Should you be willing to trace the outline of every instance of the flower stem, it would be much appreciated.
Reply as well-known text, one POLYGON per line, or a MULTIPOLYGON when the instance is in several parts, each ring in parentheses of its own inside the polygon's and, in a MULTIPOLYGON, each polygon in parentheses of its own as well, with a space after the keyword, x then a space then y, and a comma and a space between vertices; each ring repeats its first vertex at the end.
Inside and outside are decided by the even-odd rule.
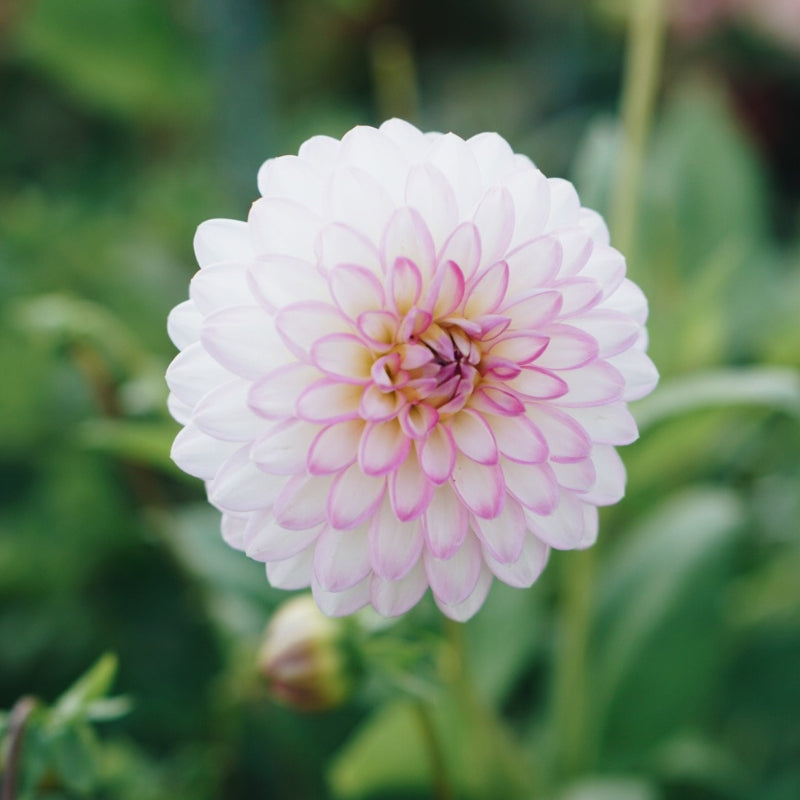
POLYGON ((27 724, 32 713, 37 708, 37 701, 33 697, 23 696, 15 704, 12 709, 8 735, 8 749, 0 793, 1 800, 16 800, 17 794, 17 781, 21 763, 24 738, 27 724))
POLYGON ((615 188, 611 219, 613 244, 631 260, 634 244, 639 202, 639 189, 644 162, 645 149, 660 79, 664 34, 664 0, 632 0, 629 5, 629 21, 628 42, 622 92, 621 112, 624 138, 623 150, 615 188))
POLYGON ((421 699, 415 702, 415 707, 423 739, 429 756, 433 789, 433 797, 437 800, 453 800, 454 797, 447 770, 446 761, 434 720, 428 703, 421 699))

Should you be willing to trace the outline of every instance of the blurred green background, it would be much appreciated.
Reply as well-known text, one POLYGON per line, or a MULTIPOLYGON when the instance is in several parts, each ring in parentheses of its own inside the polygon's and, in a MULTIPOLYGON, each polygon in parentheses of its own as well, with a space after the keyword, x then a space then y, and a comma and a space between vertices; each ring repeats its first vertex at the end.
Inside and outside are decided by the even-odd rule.
MULTIPOLYGON (((274 705, 253 677, 254 650, 271 610, 286 596, 268 587, 261 566, 225 548, 200 484, 172 467, 167 452, 178 426, 166 416, 163 371, 175 351, 164 333, 167 311, 183 299, 195 267, 190 243, 197 223, 211 217, 244 218, 255 193, 255 172, 264 158, 295 151, 304 139, 401 114, 427 130, 498 131, 548 173, 575 180, 584 204, 609 212, 622 146, 619 111, 626 42, 625 2, 573 0, 3 0, 0 20, 0 709, 31 693, 50 704, 106 651, 120 659, 114 687, 131 700, 128 715, 91 727, 83 717, 28 736, 20 797, 60 798, 430 798, 429 763, 406 702, 384 686, 368 688, 338 711, 306 717, 274 705)), ((584 630, 567 602, 572 554, 555 554, 543 579, 529 592, 495 587, 483 611, 462 630, 480 702, 500 713, 501 728, 480 731, 474 713, 443 691, 435 712, 457 798, 527 797, 584 800, 794 800, 800 796, 800 161, 800 10, 793 0, 680 2, 668 2, 663 73, 647 150, 629 271, 651 298, 651 353, 663 376, 659 390, 635 409, 644 435, 622 453, 630 472, 627 500, 604 512, 584 630), (529 774, 500 780, 508 740, 529 774)), ((105 693, 112 669, 106 660, 92 679, 95 699, 105 693)), ((424 606, 414 624, 437 632, 438 618, 424 606)))

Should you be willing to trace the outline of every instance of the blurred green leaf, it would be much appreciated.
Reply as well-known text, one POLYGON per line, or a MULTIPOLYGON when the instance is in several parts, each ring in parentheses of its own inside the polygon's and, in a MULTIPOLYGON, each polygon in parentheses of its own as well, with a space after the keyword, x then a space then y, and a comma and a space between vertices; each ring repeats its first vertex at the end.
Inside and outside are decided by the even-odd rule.
POLYGON ((569 786, 563 793, 559 795, 558 800, 658 800, 660 794, 652 783, 641 778, 611 777, 601 777, 587 778, 569 786))
MULTIPOLYGON (((158 469, 175 477, 188 477, 177 468, 170 458, 170 450, 176 431, 176 426, 170 422, 161 423, 95 418, 84 422, 76 428, 76 437, 80 445, 94 451, 105 453, 127 461, 158 469)), ((196 485, 196 479, 190 478, 192 483, 196 485)))
POLYGON ((106 653, 54 703, 51 714, 51 722, 54 726, 65 725, 85 716, 91 703, 104 697, 110 688, 116 675, 118 664, 117 657, 111 653, 106 653))
POLYGON ((590 690, 604 750, 631 759, 679 726, 694 723, 710 699, 720 653, 718 647, 723 621, 720 594, 726 578, 726 555, 743 523, 743 506, 735 493, 729 490, 696 488, 681 492, 650 513, 644 521, 620 541, 602 573, 595 629, 590 690))

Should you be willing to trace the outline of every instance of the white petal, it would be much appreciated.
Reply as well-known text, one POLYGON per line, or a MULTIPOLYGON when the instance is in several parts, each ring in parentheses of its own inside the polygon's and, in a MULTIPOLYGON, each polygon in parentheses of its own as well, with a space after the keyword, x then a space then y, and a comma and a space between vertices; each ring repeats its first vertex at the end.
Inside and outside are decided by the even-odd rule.
POLYGON ((376 245, 359 232, 351 227, 338 223, 333 223, 326 226, 320 231, 315 244, 315 251, 322 269, 328 271, 341 264, 353 264, 362 266, 377 275, 382 275, 382 268, 380 256, 376 245))
POLYGON ((550 213, 547 224, 550 230, 574 226, 578 224, 580 209, 580 201, 573 185, 568 181, 558 178, 548 178, 550 193, 550 213))
POLYGON ((430 503, 423 518, 423 526, 428 550, 438 559, 449 559, 461 546, 469 529, 470 516, 467 509, 449 485, 446 484, 435 489, 430 503))
POLYGON ((179 353, 169 366, 166 373, 166 380, 170 389, 180 401, 187 405, 192 406, 210 390, 220 384, 230 381, 234 375, 213 358, 206 350, 201 342, 196 342, 179 353))
POLYGON ((510 247, 516 247, 538 236, 543 232, 550 213, 550 186, 544 175, 532 165, 517 170, 505 178, 501 183, 511 194, 515 210, 515 228, 510 247))
POLYGON ((172 308, 168 316, 167 323, 167 330, 171 340, 181 350, 198 341, 202 322, 202 315, 192 300, 188 300, 172 308))
POLYGON ((482 518, 492 518, 498 515, 502 509, 505 498, 505 488, 502 471, 498 465, 486 466, 475 462, 463 455, 458 454, 453 471, 453 484, 460 499, 473 513, 482 518))
POLYGON ((343 531, 326 526, 317 541, 314 557, 314 573, 318 586, 328 592, 341 592, 354 586, 363 580, 371 572, 368 533, 368 525, 364 524, 354 529, 343 531))
POLYGON ((244 535, 245 541, 245 552, 247 556, 255 560, 264 562, 282 560, 296 555, 316 541, 320 534, 323 526, 318 526, 303 530, 288 530, 277 523, 271 510, 267 510, 250 515, 244 535))
POLYGON ((482 246, 482 265, 489 265, 502 258, 508 250, 515 225, 515 211, 512 197, 506 188, 494 187, 483 195, 474 214, 473 221, 480 233, 482 246))
POLYGON ((254 298, 247 281, 247 267, 244 263, 221 262, 207 267, 196 273, 190 284, 190 296, 199 310, 205 315, 212 313, 227 306, 248 306, 254 304, 254 298))
POLYGON ((467 599, 475 587, 481 572, 482 562, 481 547, 473 533, 469 533, 457 551, 448 559, 439 559, 426 550, 424 556, 425 571, 435 598, 448 605, 456 605, 467 599))
POLYGON ((224 463, 208 487, 209 499, 215 505, 225 511, 238 512, 252 511, 270 507, 282 490, 286 481, 285 476, 274 476, 259 470, 251 460, 249 454, 250 446, 246 445, 239 450, 224 463))
POLYGON ((490 186, 499 182, 518 169, 514 153, 507 141, 495 132, 484 132, 471 137, 466 143, 474 155, 482 176, 484 185, 490 186))
POLYGON ((484 550, 489 552, 497 561, 506 564, 515 562, 519 557, 523 546, 527 531, 525 518, 522 507, 517 501, 510 497, 506 497, 503 508, 497 516, 490 520, 478 518, 474 519, 474 528, 482 543, 484 550))
POLYGON ((319 427, 297 420, 285 420, 272 427, 256 440, 251 447, 251 458, 264 471, 276 474, 289 475, 305 471, 307 455, 312 442, 319 431, 319 427))
POLYGON ((295 156, 288 155, 267 160, 259 169, 257 182, 260 194, 265 197, 287 198, 306 206, 320 215, 323 211, 322 199, 324 186, 323 175, 308 160, 295 156))
POLYGON ((400 204, 405 185, 407 159, 399 147, 387 136, 375 129, 367 126, 356 126, 342 137, 341 159, 347 163, 364 170, 384 186, 395 203, 400 204))
POLYGON ((310 262, 284 255, 273 255, 261 258, 253 262, 248 269, 247 279, 252 292, 270 311, 277 311, 286 306, 301 302, 329 300, 328 290, 324 274, 317 269, 316 265, 310 262))
POLYGON ((437 139, 433 144, 428 154, 428 160, 443 173, 453 188, 459 205, 459 213, 462 218, 471 216, 483 190, 483 180, 473 152, 461 138, 452 133, 448 133, 437 139))
POLYGON ((266 574, 269 581, 274 587, 286 590, 295 590, 305 588, 311 585, 313 572, 312 566, 314 546, 312 545, 292 557, 278 561, 268 562, 266 566, 266 574))
POLYGON ((270 425, 267 421, 253 412, 249 405, 249 394, 252 386, 251 382, 240 378, 235 378, 216 387, 202 397, 195 407, 193 413, 195 424, 208 435, 221 439, 234 442, 251 441, 264 433, 270 425))
POLYGON ((408 176, 405 191, 405 203, 415 209, 427 223, 437 250, 441 247, 458 223, 457 201, 452 187, 442 172, 431 164, 426 163, 415 166, 411 169, 408 176))
POLYGON ((274 512, 276 520, 280 525, 291 530, 303 530, 318 525, 326 519, 326 505, 332 482, 331 476, 313 476, 299 474, 291 477, 288 481, 284 478, 285 484, 274 502, 274 512))
POLYGON ((569 415, 583 428, 592 441, 603 444, 622 445, 630 444, 638 438, 638 431, 635 419, 625 403, 620 402, 598 406, 570 409, 569 415))
POLYGON ((363 474, 357 464, 353 464, 336 477, 331 487, 326 508, 327 518, 331 526, 340 529, 349 529, 357 526, 372 516, 385 493, 386 480, 363 474))
POLYGON ((252 385, 248 400, 250 407, 258 414, 268 419, 280 419, 294 416, 294 411, 299 397, 319 378, 320 372, 314 368, 302 364, 290 363, 269 373, 252 385))
POLYGON ((526 518, 530 531, 538 538, 555 549, 567 550, 572 549, 582 549, 592 544, 597 533, 587 526, 587 521, 583 507, 595 508, 580 501, 572 492, 562 491, 558 505, 552 513, 546 516, 541 516, 526 510, 526 518))
POLYGON ((311 589, 314 599, 321 611, 325 614, 332 617, 347 616, 364 607, 370 602, 370 576, 365 577, 361 582, 352 587, 337 592, 325 591, 312 575, 311 589))
POLYGON ((531 534, 528 534, 525 538, 523 547, 518 559, 514 563, 505 564, 494 559, 490 553, 484 550, 484 558, 488 567, 498 579, 511 586, 518 588, 528 588, 536 581, 542 572, 547 562, 550 550, 547 545, 531 534))
POLYGON ((253 234, 254 245, 258 255, 286 255, 312 262, 315 258, 314 244, 318 233, 322 226, 322 219, 306 206, 285 198, 262 198, 253 203, 248 219, 248 224, 253 234))
POLYGON ((385 580, 396 581, 406 576, 417 562, 423 550, 424 540, 420 521, 402 522, 396 518, 389 502, 385 501, 377 513, 373 516, 369 531, 371 562, 374 572, 385 580))
POLYGON ((339 166, 330 177, 327 191, 328 207, 331 219, 349 226, 359 231, 372 241, 378 240, 394 209, 393 201, 386 189, 370 175, 361 168, 339 166))
POLYGON ((448 617, 458 622, 464 622, 473 616, 482 606, 489 592, 492 582, 492 576, 487 568, 483 567, 479 575, 474 588, 470 595, 460 603, 449 604, 436 597, 435 598, 438 607, 448 617))
POLYGON ((418 603, 428 587, 427 577, 421 562, 419 560, 404 578, 395 581, 387 580, 377 575, 372 575, 370 590, 371 602, 376 611, 386 617, 393 617, 405 613, 418 603))
POLYGON ((247 261, 253 257, 254 252, 248 227, 245 222, 226 219, 212 219, 199 224, 194 239, 194 248, 197 261, 201 268, 222 261, 247 261))
POLYGON ((593 448, 592 457, 596 472, 596 481, 593 487, 581 497, 585 502, 599 506, 612 505, 624 497, 626 481, 626 471, 623 463, 619 455, 613 447, 605 445, 598 445, 593 448))
POLYGON ((239 443, 222 441, 211 437, 202 432, 194 425, 190 424, 181 430, 174 440, 171 451, 171 458, 182 470, 190 475, 206 480, 213 479, 222 464, 240 447, 239 443))
POLYGON ((515 462, 504 460, 502 466, 507 491, 517 499, 524 506, 539 515, 549 515, 555 508, 559 499, 559 487, 552 469, 549 464, 520 464, 515 462))
POLYGON ((624 377, 625 385, 622 399, 628 402, 642 398, 651 392, 658 383, 659 375, 655 366, 648 356, 637 347, 632 347, 626 351, 608 359, 608 363, 618 370, 624 377))

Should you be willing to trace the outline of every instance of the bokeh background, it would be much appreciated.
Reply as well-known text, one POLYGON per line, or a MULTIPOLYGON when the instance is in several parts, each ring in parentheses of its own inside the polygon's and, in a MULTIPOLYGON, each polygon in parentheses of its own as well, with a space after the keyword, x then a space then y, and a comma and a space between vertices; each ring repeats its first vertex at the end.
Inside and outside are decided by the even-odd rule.
MULTIPOLYGON (((165 414, 163 372, 174 351, 164 332, 167 311, 184 298, 195 266, 190 243, 197 223, 211 217, 244 218, 255 195, 255 172, 265 158, 291 152, 315 132, 340 136, 352 126, 402 115, 427 130, 498 131, 549 175, 573 179, 585 204, 608 212, 623 148, 619 114, 626 50, 626 1, 601 0, 3 0, 0 10, 0 709, 31 693, 50 704, 104 653, 115 653, 119 665, 113 689, 130 698, 130 711, 119 719, 29 736, 20 797, 209 800, 213 798, 430 798, 429 760, 403 700, 385 686, 368 687, 339 710, 307 717, 274 704, 252 674, 259 635, 283 594, 268 588, 260 566, 225 548, 199 482, 181 475, 167 455, 177 427, 165 414)), ((800 131, 800 3, 790 0, 668 0, 661 79, 647 150, 628 271, 651 298, 651 353, 663 376, 660 389, 636 408, 643 438, 622 453, 630 473, 628 498, 603 514, 584 639, 564 601, 572 554, 555 554, 545 575, 529 592, 495 587, 485 608, 462 629, 477 693, 503 720, 489 749, 461 707, 444 699, 437 717, 458 798, 532 797, 593 800, 794 800, 800 796, 800 131), (502 793, 496 773, 506 738, 512 741, 531 775, 502 793), (563 656, 577 635, 585 650, 576 707, 563 656)), ((415 624, 437 630, 435 614, 423 607, 415 624)))

